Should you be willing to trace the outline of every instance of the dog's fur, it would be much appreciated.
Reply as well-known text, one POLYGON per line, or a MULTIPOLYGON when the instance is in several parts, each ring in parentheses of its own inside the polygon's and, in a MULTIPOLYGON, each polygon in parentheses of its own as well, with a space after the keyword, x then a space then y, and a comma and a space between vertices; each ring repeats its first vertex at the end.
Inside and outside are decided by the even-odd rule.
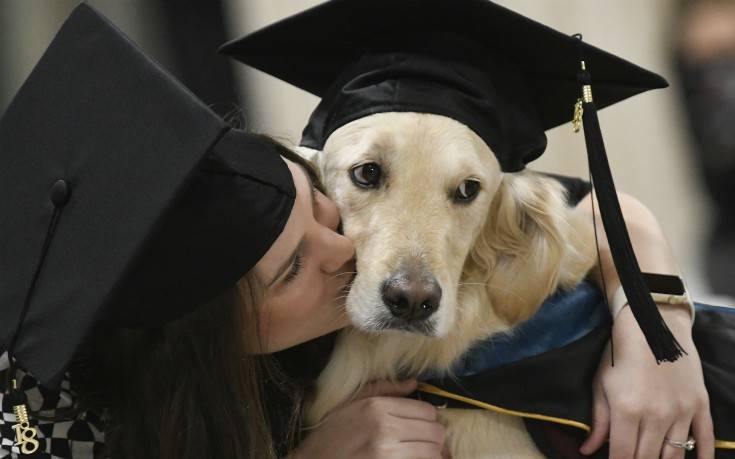
MULTIPOLYGON (((358 271, 345 305, 354 327, 342 331, 330 362, 318 379, 317 394, 307 410, 307 424, 316 425, 334 408, 372 380, 414 377, 429 369, 447 373, 457 358, 477 341, 510 328, 532 315, 547 296, 557 289, 574 287, 594 264, 594 238, 590 222, 567 204, 564 188, 555 180, 529 171, 504 175, 492 151, 475 133, 457 121, 437 115, 412 113, 379 113, 354 121, 335 131, 315 159, 330 197, 335 200, 342 214, 344 233, 356 243, 358 271), (426 334, 385 329, 390 313, 381 298, 381 284, 396 270, 408 262, 436 278, 443 292, 438 309, 429 319, 426 334), (381 166, 384 178, 376 189, 361 189, 351 182, 349 171, 355 166, 373 161, 381 166), (457 203, 451 199, 459 184, 470 178, 481 182, 481 191, 472 203, 457 203)), ((455 459, 494 457, 540 457, 520 419, 483 410, 461 410, 441 409, 441 419, 447 426, 449 449, 455 459)))

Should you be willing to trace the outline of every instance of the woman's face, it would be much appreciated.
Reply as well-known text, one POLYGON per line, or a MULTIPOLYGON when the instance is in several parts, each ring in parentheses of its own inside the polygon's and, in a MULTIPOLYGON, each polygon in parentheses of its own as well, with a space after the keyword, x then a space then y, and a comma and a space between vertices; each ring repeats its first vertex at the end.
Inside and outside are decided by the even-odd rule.
POLYGON ((284 158, 293 176, 297 195, 292 211, 283 231, 265 255, 255 266, 256 273, 267 287, 258 318, 263 340, 264 352, 275 352, 307 341, 348 325, 349 321, 344 309, 345 291, 354 276, 354 247, 349 240, 337 232, 340 221, 338 210, 334 203, 315 188, 304 168, 300 165, 284 158))

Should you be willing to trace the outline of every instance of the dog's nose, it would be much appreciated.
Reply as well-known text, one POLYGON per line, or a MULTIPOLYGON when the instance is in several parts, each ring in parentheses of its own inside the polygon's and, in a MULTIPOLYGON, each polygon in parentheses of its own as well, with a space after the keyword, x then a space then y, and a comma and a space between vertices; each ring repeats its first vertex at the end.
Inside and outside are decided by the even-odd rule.
POLYGON ((409 322, 416 322, 426 319, 438 309, 442 293, 441 287, 433 276, 422 276, 407 272, 397 272, 384 282, 382 288, 382 297, 384 302, 394 316, 409 322))

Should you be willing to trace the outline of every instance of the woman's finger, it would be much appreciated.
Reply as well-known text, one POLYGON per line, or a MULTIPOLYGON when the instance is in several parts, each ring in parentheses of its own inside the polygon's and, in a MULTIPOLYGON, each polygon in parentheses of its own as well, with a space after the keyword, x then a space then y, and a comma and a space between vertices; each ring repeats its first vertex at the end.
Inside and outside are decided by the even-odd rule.
POLYGON ((683 443, 688 440, 690 430, 691 420, 683 420, 677 422, 668 430, 662 443, 661 456, 662 459, 683 459, 685 455, 686 449, 673 446, 668 441, 680 442, 683 443))
POLYGON ((641 418, 629 410, 620 409, 611 413, 610 424, 610 459, 628 459, 633 458, 637 447, 639 425, 641 418))
POLYGON ((388 396, 399 397, 408 395, 415 391, 417 386, 417 381, 414 379, 411 379, 398 382, 394 382, 383 380, 374 381, 367 384, 356 394, 354 400, 371 397, 380 396, 388 396))
POLYGON ((715 441, 713 428, 713 424, 708 401, 695 414, 692 424, 693 435, 695 439, 698 459, 713 459, 715 454, 715 441))
POLYGON ((400 453, 394 457, 398 458, 437 459, 442 459, 442 452, 441 447, 433 443, 417 442, 404 442, 399 445, 400 453))
POLYGON ((373 401, 390 403, 387 409, 387 413, 397 418, 421 420, 435 422, 438 416, 436 407, 427 402, 405 398, 385 397, 374 397, 369 400, 373 401))
POLYGON ((599 449, 608 438, 610 429, 610 408, 602 387, 596 384, 594 398, 592 421, 592 429, 587 438, 581 446, 579 451, 585 455, 590 455, 599 449))
POLYGON ((438 423, 424 420, 410 419, 402 419, 394 425, 395 433, 397 439, 402 442, 420 442, 435 443, 441 447, 443 445, 446 431, 443 425, 438 423))
POLYGON ((375 419, 387 419, 386 416, 405 419, 416 419, 434 422, 437 418, 437 408, 426 402, 412 399, 397 397, 385 397, 379 396, 365 399, 356 402, 355 408, 365 415, 370 416, 375 419))
MULTIPOLYGON (((639 426, 638 443, 636 449, 636 453, 634 457, 637 459, 647 459, 658 458, 661 456, 665 435, 670 431, 671 425, 666 416, 659 417, 650 417, 642 420, 639 426)), ((689 421, 682 422, 686 431, 688 431, 689 421)))
POLYGON ((413 379, 397 382, 393 382, 386 380, 377 380, 366 384, 351 397, 338 404, 333 411, 346 406, 352 403, 361 401, 367 399, 378 397, 404 397, 415 391, 417 387, 417 381, 413 379))

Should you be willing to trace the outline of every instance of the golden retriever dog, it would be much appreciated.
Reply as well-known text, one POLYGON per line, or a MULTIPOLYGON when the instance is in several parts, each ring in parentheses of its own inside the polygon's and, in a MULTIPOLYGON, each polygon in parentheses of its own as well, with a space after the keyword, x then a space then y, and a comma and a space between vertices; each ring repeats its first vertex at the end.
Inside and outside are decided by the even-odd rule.
MULTIPOLYGON (((452 119, 440 115, 390 112, 371 115, 342 126, 329 137, 323 151, 313 156, 328 192, 341 209, 344 233, 356 243, 358 271, 345 305, 354 326, 341 332, 330 361, 318 379, 316 396, 307 408, 306 424, 317 425, 329 412, 372 380, 414 377, 426 371, 449 372, 453 363, 474 343, 500 331, 508 330, 533 314, 544 300, 558 288, 572 288, 584 278, 595 262, 593 223, 567 204, 565 190, 555 179, 529 171, 505 175, 490 148, 471 129, 452 119)), ((522 419, 483 410, 440 409, 440 418, 447 428, 447 446, 454 459, 542 457, 525 430, 522 419)))

